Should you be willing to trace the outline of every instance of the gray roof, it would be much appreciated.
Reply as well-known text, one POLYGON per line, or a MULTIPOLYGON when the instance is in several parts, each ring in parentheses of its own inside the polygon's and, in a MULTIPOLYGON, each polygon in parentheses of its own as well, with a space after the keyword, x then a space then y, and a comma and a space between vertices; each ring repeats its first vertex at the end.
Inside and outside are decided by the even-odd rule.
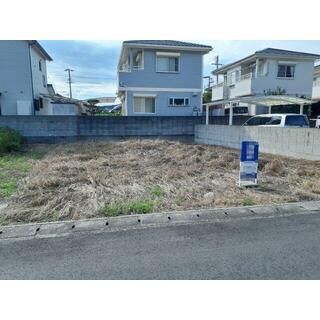
POLYGON ((320 57, 320 55, 312 53, 308 53, 295 51, 286 50, 273 48, 268 48, 254 52, 257 54, 262 54, 281 55, 289 55, 296 56, 309 57, 307 56, 313 57, 317 56, 320 57))
POLYGON ((188 42, 185 42, 173 40, 132 40, 128 41, 125 41, 122 43, 127 44, 142 45, 161 46, 165 46, 182 47, 195 48, 212 49, 212 47, 208 45, 197 44, 188 42))
POLYGON ((264 57, 269 55, 272 56, 287 56, 306 58, 313 59, 315 60, 320 58, 319 54, 308 53, 295 51, 286 50, 282 49, 270 48, 265 48, 267 49, 260 50, 255 52, 255 53, 244 58, 223 66, 213 71, 212 74, 216 74, 222 72, 224 72, 232 67, 241 63, 252 59, 256 57, 264 57))

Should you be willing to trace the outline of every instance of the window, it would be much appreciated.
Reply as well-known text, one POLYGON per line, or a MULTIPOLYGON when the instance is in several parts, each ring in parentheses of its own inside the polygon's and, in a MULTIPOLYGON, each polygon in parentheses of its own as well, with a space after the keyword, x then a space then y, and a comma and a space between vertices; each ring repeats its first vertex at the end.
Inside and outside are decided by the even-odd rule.
POLYGON ((133 58, 133 69, 138 69, 136 70, 143 69, 144 65, 143 67, 143 51, 141 50, 137 50, 133 58))
POLYGON ((38 99, 34 99, 34 109, 37 111, 41 110, 40 109, 40 104, 38 99))
POLYGON ((39 98, 39 108, 42 109, 43 107, 43 98, 39 98))
POLYGON ((157 60, 156 65, 156 71, 159 72, 167 72, 178 73, 179 71, 179 57, 177 56, 167 56, 157 55, 156 60, 157 60))
POLYGON ((281 123, 281 117, 279 116, 273 116, 270 121, 266 122, 265 125, 280 125, 281 123))
POLYGON ((172 107, 182 107, 189 106, 189 98, 169 98, 169 106, 172 107))
POLYGON ((250 119, 244 124, 247 126, 255 126, 264 125, 268 122, 271 121, 272 117, 254 117, 250 119))
POLYGON ((134 112, 137 113, 155 113, 155 98, 153 97, 134 97, 134 112))
POLYGON ((42 67, 41 60, 39 60, 39 71, 42 71, 42 67))
POLYGON ((286 116, 285 125, 286 126, 300 126, 298 127, 308 126, 308 124, 305 116, 301 115, 289 115, 291 116, 286 116))
POLYGON ((284 78, 294 78, 295 70, 295 66, 293 65, 283 65, 279 64, 278 66, 278 70, 277 77, 284 78))
POLYGON ((45 75, 42 75, 43 86, 46 87, 46 79, 45 75))

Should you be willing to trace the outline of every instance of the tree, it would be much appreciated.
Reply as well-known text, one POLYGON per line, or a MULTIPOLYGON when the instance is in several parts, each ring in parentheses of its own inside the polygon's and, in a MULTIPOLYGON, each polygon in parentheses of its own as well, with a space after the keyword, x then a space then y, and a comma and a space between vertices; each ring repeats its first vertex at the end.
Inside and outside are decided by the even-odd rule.
POLYGON ((95 99, 91 99, 86 101, 90 104, 87 107, 90 114, 90 115, 94 115, 98 112, 98 108, 97 108, 96 104, 99 103, 99 100, 95 99))
POLYGON ((203 103, 207 103, 212 101, 212 89, 210 88, 206 88, 203 94, 203 103))

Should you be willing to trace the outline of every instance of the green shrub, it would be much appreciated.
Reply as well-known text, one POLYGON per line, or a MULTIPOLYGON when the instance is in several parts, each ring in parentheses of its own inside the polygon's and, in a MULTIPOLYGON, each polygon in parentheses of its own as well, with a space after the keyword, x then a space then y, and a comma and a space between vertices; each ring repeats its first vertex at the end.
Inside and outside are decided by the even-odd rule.
POLYGON ((13 129, 6 127, 0 127, 0 152, 4 152, 17 151, 21 148, 22 138, 20 134, 16 131, 13 129))

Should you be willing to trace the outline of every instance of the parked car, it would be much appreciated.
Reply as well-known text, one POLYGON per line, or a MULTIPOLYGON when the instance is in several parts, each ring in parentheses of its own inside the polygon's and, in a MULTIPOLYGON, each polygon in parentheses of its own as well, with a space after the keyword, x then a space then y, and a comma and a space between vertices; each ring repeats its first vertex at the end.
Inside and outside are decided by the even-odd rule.
POLYGON ((258 115, 254 116, 246 121, 243 125, 244 126, 250 126, 271 127, 310 127, 310 126, 308 118, 304 115, 296 114, 264 114, 262 115, 258 115))

